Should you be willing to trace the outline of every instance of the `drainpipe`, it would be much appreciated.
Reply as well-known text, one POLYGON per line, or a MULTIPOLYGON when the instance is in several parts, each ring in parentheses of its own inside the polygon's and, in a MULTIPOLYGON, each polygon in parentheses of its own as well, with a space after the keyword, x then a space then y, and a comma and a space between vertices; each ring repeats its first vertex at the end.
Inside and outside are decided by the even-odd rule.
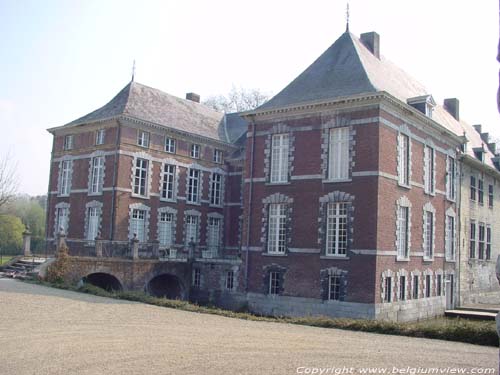
POLYGON ((115 214, 116 210, 115 206, 117 190, 116 181, 118 165, 119 150, 121 131, 121 124, 119 120, 117 120, 118 126, 117 128, 116 143, 114 159, 114 165, 112 185, 111 211, 111 215, 110 217, 111 221, 110 226, 110 240, 112 241, 114 240, 115 222, 115 214))
MULTIPOLYGON (((254 158, 255 143, 256 139, 256 127, 255 122, 253 116, 251 121, 252 125, 252 141, 250 163, 250 174, 248 206, 249 211, 247 215, 247 226, 246 230, 247 234, 246 239, 246 250, 245 269, 245 291, 248 292, 248 281, 249 259, 250 233, 251 224, 252 216, 252 209, 253 187, 254 158)), ((244 175, 243 177, 243 183, 244 181, 244 175)))
MULTIPOLYGON (((461 261, 462 249, 466 249, 462 242, 462 238, 461 234, 462 230, 462 213, 461 215, 462 207, 461 201, 462 195, 462 187, 464 176, 462 167, 462 163, 460 163, 460 170, 459 177, 460 175, 460 180, 456 187, 457 193, 456 200, 457 206, 457 213, 459 225, 458 226, 458 234, 457 232, 458 239, 457 260, 455 267, 457 278, 456 284, 457 302, 458 306, 462 306, 461 292, 460 288, 461 280, 461 261)), ((457 159, 457 168, 458 166, 458 157, 457 159)))

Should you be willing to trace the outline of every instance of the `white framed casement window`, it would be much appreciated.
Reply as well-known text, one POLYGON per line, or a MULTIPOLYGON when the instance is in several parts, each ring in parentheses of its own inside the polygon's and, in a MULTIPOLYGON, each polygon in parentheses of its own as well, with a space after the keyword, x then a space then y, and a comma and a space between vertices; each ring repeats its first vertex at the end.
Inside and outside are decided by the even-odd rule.
POLYGON ((194 268, 192 272, 192 286, 196 288, 200 288, 201 286, 201 270, 198 268, 194 268))
POLYGON ((434 148, 426 145, 424 148, 424 189, 425 193, 430 194, 435 194, 435 152, 434 148))
POLYGON ((424 239, 423 243, 424 257, 425 260, 432 260, 434 255, 434 224, 435 214, 433 211, 424 209, 424 222, 423 235, 424 239))
POLYGON ((494 196, 494 188, 492 184, 489 184, 488 187, 488 206, 489 208, 493 208, 494 196))
POLYGON ((133 209, 132 212, 130 226, 130 230, 133 237, 134 233, 137 237, 136 237, 141 243, 146 241, 146 211, 139 209, 133 209))
POLYGON ((66 135, 64 138, 64 145, 63 145, 64 150, 72 150, 74 147, 74 136, 72 135, 66 135))
POLYGON ((214 163, 221 164, 222 164, 223 160, 223 154, 222 150, 216 149, 214 149, 213 159, 214 163))
POLYGON ((208 217, 208 231, 207 244, 208 250, 214 257, 218 254, 220 246, 221 240, 221 219, 213 217, 208 217))
POLYGON ((469 258, 471 259, 475 259, 476 257, 476 224, 475 220, 470 222, 469 241, 469 258))
POLYGON ((185 241, 186 245, 188 245, 192 242, 197 243, 199 242, 198 235, 199 221, 199 217, 195 215, 187 215, 186 218, 186 236, 185 241))
POLYGON ((485 235, 486 233, 485 228, 485 224, 481 222, 480 222, 478 226, 478 259, 485 259, 485 235))
POLYGON ((101 194, 103 190, 104 172, 104 166, 105 160, 104 156, 98 156, 92 158, 91 163, 91 173, 89 193, 92 194, 101 194))
POLYGON ((225 289, 228 290, 233 290, 234 288, 234 271, 231 270, 226 272, 225 285, 225 289))
POLYGON ((398 178, 399 184, 406 187, 410 187, 411 166, 411 143, 410 136, 406 134, 400 133, 398 136, 398 178))
POLYGON ((198 204, 200 200, 200 193, 199 189, 200 185, 200 171, 196 169, 189 169, 188 175, 187 198, 187 202, 190 203, 198 204))
POLYGON ((101 211, 99 207, 88 207, 87 212, 87 234, 86 239, 89 241, 95 241, 96 237, 98 236, 99 228, 100 211, 101 211))
POLYGON ((443 294, 443 284, 442 286, 443 280, 443 276, 440 272, 439 274, 436 274, 436 296, 442 296, 443 294))
POLYGON ((288 182, 288 169, 289 147, 289 134, 276 134, 272 136, 271 143, 271 158, 270 181, 272 183, 284 183, 288 182))
POLYGON ((211 205, 220 206, 222 201, 222 175, 217 173, 213 173, 212 176, 211 180, 210 199, 210 203, 211 205))
POLYGON ((454 157, 448 156, 447 159, 447 172, 446 185, 447 199, 453 201, 455 201, 456 197, 456 162, 454 157))
POLYGON ((410 207, 401 205, 398 205, 398 214, 397 221, 398 219, 397 232, 397 256, 398 260, 405 260, 409 259, 410 245, 410 207))
POLYGON ((105 129, 98 129, 96 132, 95 144, 97 145, 101 145, 105 143, 105 129))
POLYGON ((446 217, 445 248, 445 255, 447 261, 454 261, 456 252, 456 228, 455 215, 451 215, 447 214, 446 217))
POLYGON ((58 192, 59 196, 69 196, 71 189, 72 167, 72 160, 64 160, 60 162, 59 181, 59 187, 58 192))
POLYGON ((148 195, 148 177, 149 161, 145 159, 137 158, 135 164, 134 183, 133 190, 133 194, 145 197, 148 195))
POLYGON ((481 205, 485 204, 484 203, 484 182, 482 179, 478 179, 478 187, 477 191, 478 195, 478 203, 481 205))
POLYGON ((475 201, 476 201, 476 194, 477 190, 476 185, 476 180, 475 176, 470 176, 470 200, 475 201))
POLYGON ((486 249, 485 258, 486 260, 490 260, 491 258, 491 247, 492 231, 491 226, 488 225, 486 228, 486 249))
POLYGON ((267 246, 268 248, 268 253, 277 254, 284 254, 286 249, 286 221, 287 217, 286 210, 286 205, 281 203, 275 204, 270 204, 268 209, 269 211, 269 216, 268 218, 269 222, 267 246))
POLYGON ((162 179, 161 200, 167 200, 171 201, 175 200, 175 190, 176 170, 176 166, 169 164, 164 164, 163 168, 162 179))
POLYGON ((137 136, 137 145, 145 148, 149 148, 150 144, 150 133, 145 131, 139 130, 138 129, 137 136))
POLYGON ((337 128, 333 128, 329 130, 328 166, 328 181, 346 180, 349 179, 349 127, 339 127, 337 128))
POLYGON ((279 295, 280 293, 280 286, 281 288, 280 281, 280 273, 276 271, 271 271, 269 274, 269 280, 268 293, 271 295, 279 295))
POLYGON ((386 303, 392 302, 392 277, 390 276, 386 276, 384 279, 384 302, 388 302, 386 303))
POLYGON ((193 144, 191 145, 190 156, 193 158, 199 159, 200 157, 201 146, 198 144, 193 144))
POLYGON ((168 137, 165 137, 165 151, 169 153, 175 154, 176 152, 176 140, 172 138, 168 137))
POLYGON ((404 301, 407 299, 406 292, 406 277, 405 275, 401 275, 400 277, 399 275, 399 299, 400 301, 404 301))
POLYGON ((328 299, 331 300, 340 300, 341 275, 330 275, 328 281, 328 299))
POLYGON ((327 207, 326 230, 326 248, 325 255, 330 256, 345 256, 347 251, 348 237, 348 204, 343 202, 330 202, 327 207))
POLYGON ((69 208, 65 207, 58 207, 56 213, 56 225, 55 232, 56 234, 60 232, 61 230, 66 234, 67 234, 69 227, 69 208))
POLYGON ((173 235, 174 217, 173 213, 167 212, 160 212, 158 219, 158 240, 161 246, 166 248, 170 248, 174 243, 173 235))

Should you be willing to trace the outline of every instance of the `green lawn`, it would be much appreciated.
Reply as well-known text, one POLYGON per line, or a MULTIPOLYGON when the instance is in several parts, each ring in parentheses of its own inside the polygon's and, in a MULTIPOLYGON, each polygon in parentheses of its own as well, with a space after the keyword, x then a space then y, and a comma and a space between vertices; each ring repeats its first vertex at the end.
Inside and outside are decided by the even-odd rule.
POLYGON ((2 255, 0 261, 0 265, 1 265, 8 262, 9 261, 13 258, 14 258, 14 256, 8 255, 2 255))

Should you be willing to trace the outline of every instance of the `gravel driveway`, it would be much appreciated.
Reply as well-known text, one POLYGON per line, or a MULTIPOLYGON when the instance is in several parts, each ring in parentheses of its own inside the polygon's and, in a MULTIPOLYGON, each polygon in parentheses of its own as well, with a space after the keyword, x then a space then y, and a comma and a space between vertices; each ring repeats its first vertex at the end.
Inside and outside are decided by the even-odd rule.
POLYGON ((479 368, 498 368, 498 349, 443 341, 400 337, 275 323, 253 322, 210 315, 185 312, 125 301, 120 301, 38 286, 0 278, 0 375, 29 374, 121 374, 280 374, 313 373, 322 374, 347 373, 359 373, 364 367, 377 368, 392 374, 407 370, 406 374, 431 368, 479 368))

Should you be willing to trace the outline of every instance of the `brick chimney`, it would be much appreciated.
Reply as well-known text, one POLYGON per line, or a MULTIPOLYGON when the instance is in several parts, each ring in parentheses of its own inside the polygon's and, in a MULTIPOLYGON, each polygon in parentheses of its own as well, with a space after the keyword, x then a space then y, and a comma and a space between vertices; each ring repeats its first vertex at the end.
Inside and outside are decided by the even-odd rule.
POLYGON ((189 92, 191 93, 186 93, 186 99, 197 103, 200 103, 200 95, 196 94, 197 93, 189 92))
POLYGON ((368 48, 373 55, 379 59, 380 59, 380 37, 378 33, 374 32, 368 32, 360 35, 360 39, 363 44, 368 48))
POLYGON ((444 100, 444 107, 458 122, 459 120, 459 100, 456 98, 448 98, 444 100))

